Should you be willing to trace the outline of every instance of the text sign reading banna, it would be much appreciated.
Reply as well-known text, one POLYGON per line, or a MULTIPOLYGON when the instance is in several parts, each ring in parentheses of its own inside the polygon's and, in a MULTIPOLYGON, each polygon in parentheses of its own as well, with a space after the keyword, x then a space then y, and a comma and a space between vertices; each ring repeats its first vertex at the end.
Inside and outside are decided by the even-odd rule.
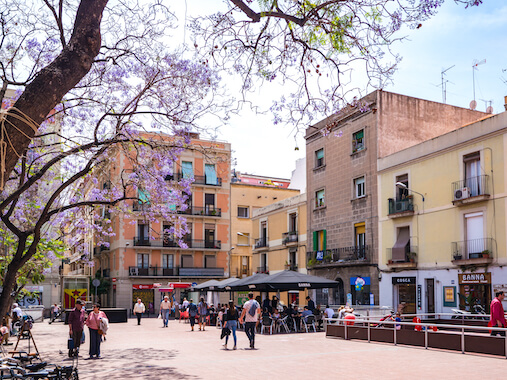
POLYGON ((491 282, 491 274, 492 273, 489 272, 485 273, 468 273, 458 274, 459 283, 462 284, 490 284, 491 282))

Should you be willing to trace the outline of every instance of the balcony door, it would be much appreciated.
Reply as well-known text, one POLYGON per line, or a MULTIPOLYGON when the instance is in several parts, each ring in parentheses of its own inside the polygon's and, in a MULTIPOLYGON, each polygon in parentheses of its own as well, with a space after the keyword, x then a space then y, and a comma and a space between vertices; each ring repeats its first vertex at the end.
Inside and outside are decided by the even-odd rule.
POLYGON ((289 232, 297 232, 297 215, 296 213, 293 213, 289 214, 289 232))
POLYGON ((267 222, 263 221, 265 222, 261 222, 260 235, 261 241, 261 245, 262 247, 267 246, 267 222))
POLYGON ((480 181, 481 172, 480 161, 480 151, 475 153, 471 154, 464 157, 465 179, 465 186, 469 188, 471 196, 476 196, 481 194, 480 181))
POLYGON ((205 229, 205 248, 215 248, 215 226, 206 224, 205 229))
POLYGON ((212 211, 216 210, 215 209, 215 194, 211 193, 205 193, 205 209, 206 215, 211 215, 212 211))
POLYGON ((144 253, 140 253, 138 254, 137 255, 137 267, 140 268, 149 268, 149 254, 144 253))
POLYGON ((477 258, 482 256, 482 252, 485 250, 484 231, 484 218, 482 212, 478 212, 465 215, 466 227, 466 240, 467 258, 477 258))
POLYGON ((145 223, 138 223, 138 240, 141 244, 142 245, 147 245, 149 242, 149 224, 145 223))

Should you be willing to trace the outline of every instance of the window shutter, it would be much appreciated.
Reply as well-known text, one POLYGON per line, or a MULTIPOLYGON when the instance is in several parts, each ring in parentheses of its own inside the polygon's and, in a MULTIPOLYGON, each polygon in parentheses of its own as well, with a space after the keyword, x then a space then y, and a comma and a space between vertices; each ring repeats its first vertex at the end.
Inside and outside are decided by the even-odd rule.
POLYGON ((318 236, 317 231, 314 231, 313 234, 313 247, 314 251, 317 251, 318 249, 318 236))
POLYGON ((327 235, 326 230, 324 230, 322 231, 323 237, 323 250, 325 251, 327 248, 327 235))

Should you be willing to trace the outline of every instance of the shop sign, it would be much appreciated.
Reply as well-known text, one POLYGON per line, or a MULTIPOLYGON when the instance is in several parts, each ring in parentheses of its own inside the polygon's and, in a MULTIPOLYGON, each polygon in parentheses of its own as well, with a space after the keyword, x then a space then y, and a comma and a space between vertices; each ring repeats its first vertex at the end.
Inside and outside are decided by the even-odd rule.
POLYGON ((303 288, 307 287, 311 287, 311 284, 309 283, 298 283, 298 286, 303 288))
POLYGON ((132 285, 133 287, 133 289, 153 289, 154 287, 154 285, 153 284, 149 284, 143 285, 145 284, 141 284, 139 285, 132 285))
POLYGON ((422 308, 422 285, 418 285, 417 288, 417 306, 420 311, 422 308))
POLYGON ((406 284, 415 284, 416 282, 416 277, 393 277, 392 279, 392 283, 393 285, 406 284))
POLYGON ((459 285, 460 284, 490 284, 491 282, 491 274, 492 273, 489 272, 485 273, 468 273, 458 274, 459 285))

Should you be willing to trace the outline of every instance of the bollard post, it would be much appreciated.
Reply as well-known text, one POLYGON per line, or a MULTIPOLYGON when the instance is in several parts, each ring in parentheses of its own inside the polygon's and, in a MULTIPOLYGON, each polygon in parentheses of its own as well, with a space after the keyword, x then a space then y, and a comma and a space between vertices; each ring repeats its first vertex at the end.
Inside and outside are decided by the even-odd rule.
POLYGON ((347 326, 347 322, 346 324, 344 320, 344 328, 345 336, 345 340, 348 340, 348 335, 347 326))
POLYGON ((397 331, 396 329, 396 325, 393 325, 394 329, 394 344, 396 347, 397 343, 397 335, 396 331, 397 331))
POLYGON ((425 349, 428 349, 428 329, 425 329, 425 349))
MULTIPOLYGON (((370 344, 371 340, 371 325, 368 320, 368 341, 370 344)), ((507 346, 507 339, 506 341, 506 348, 507 346)))
POLYGON ((505 339, 504 337, 505 343, 505 356, 507 360, 507 332, 506 330, 505 339))

